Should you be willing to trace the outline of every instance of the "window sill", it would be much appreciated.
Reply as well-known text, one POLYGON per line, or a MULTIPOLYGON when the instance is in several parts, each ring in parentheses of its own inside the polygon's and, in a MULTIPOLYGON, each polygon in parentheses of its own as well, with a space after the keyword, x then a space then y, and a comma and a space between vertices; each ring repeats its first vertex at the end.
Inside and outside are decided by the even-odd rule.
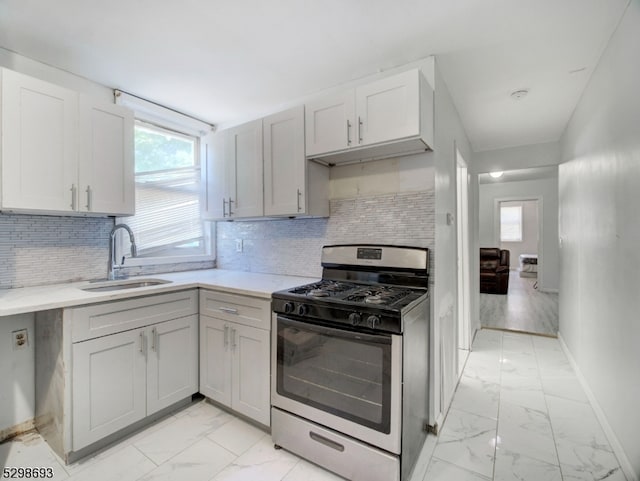
POLYGON ((156 257, 135 257, 137 258, 127 257, 126 259, 124 267, 149 266, 153 265, 172 264, 198 262, 215 261, 215 255, 190 255, 188 256, 178 256, 156 257))

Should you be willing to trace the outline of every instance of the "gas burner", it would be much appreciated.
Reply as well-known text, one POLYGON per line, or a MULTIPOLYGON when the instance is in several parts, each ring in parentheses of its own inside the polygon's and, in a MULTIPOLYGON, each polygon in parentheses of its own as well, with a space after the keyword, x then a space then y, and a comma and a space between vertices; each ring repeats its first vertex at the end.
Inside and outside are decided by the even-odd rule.
POLYGON ((366 297, 364 300, 365 303, 372 304, 382 304, 384 301, 383 297, 382 297, 378 295, 371 295, 373 296, 366 297))
POLYGON ((313 289, 308 292, 307 293, 308 296, 315 297, 326 297, 330 296, 330 294, 327 290, 321 289, 313 289))

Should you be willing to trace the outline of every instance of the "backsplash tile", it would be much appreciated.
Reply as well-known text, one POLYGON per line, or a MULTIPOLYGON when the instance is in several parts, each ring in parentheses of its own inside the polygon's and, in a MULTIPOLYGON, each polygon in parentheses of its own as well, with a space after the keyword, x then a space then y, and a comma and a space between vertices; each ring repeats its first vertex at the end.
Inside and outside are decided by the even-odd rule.
MULTIPOLYGON (((256 272, 321 277, 320 255, 322 245, 337 243, 375 243, 430 247, 432 255, 435 242, 435 190, 429 191, 332 200, 330 204, 331 216, 327 219, 291 219, 271 221, 221 222, 217 223, 217 264, 219 268, 256 272), (243 239, 243 253, 236 252, 236 239, 243 239)), ((431 272, 433 272, 433 254, 431 260, 431 272)))
MULTIPOLYGON (((108 247, 109 233, 114 224, 113 218, 95 218, 5 214, 0 214, 0 288, 15 288, 105 278, 107 269, 108 247)), ((215 267, 215 262, 201 262, 139 267, 133 267, 124 271, 131 275, 143 275, 184 270, 215 267)))

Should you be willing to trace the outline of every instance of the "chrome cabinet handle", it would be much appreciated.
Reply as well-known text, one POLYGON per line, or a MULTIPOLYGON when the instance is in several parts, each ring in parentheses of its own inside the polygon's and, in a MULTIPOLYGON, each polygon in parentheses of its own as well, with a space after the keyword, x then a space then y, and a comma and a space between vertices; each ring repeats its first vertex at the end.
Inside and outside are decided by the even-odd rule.
POLYGON ((140 353, 144 353, 144 336, 142 330, 140 333, 140 353))
POLYGON ((223 217, 226 217, 227 215, 226 210, 226 206, 227 202, 225 198, 223 198, 223 217))
POLYGON ((233 314, 238 314, 238 310, 234 308, 223 307, 219 307, 219 310, 226 313, 233 314))
POLYGON ((360 116, 358 116, 358 142, 361 143, 362 143, 363 140, 362 135, 362 128, 363 122, 360 116))
POLYGON ((157 329, 154 327, 152 330, 152 344, 151 348, 153 351, 157 351, 157 329))
POLYGON ((351 145, 352 141, 351 140, 351 123, 347 118, 347 145, 351 145))
POLYGON ((86 191, 85 191, 87 195, 87 202, 86 207, 88 211, 92 211, 92 190, 90 186, 88 184, 86 191))
POLYGON ((76 199, 77 189, 75 184, 72 184, 70 191, 71 191, 72 195, 71 206, 72 210, 76 210, 76 204, 77 200, 76 199))
POLYGON ((301 205, 301 201, 300 203, 302 193, 299 188, 298 190, 297 188, 297 211, 299 212, 302 210, 301 205))
POLYGON ((229 341, 228 337, 229 335, 229 327, 230 326, 226 325, 224 327, 224 344, 225 350, 228 350, 229 341))
POLYGON ((236 330, 235 328, 231 328, 232 347, 233 350, 235 350, 237 346, 236 341, 236 330))
POLYGON ((229 207, 229 216, 232 216, 233 214, 231 206, 232 203, 235 203, 235 200, 234 202, 230 196, 228 201, 229 207))

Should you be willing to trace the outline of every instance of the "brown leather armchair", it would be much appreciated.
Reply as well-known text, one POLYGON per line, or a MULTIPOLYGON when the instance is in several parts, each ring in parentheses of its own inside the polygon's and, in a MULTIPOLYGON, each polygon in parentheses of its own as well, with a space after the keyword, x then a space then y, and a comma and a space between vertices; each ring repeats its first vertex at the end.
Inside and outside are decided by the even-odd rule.
POLYGON ((480 248, 480 292, 491 294, 507 294, 509 281, 510 251, 497 248, 480 248))

